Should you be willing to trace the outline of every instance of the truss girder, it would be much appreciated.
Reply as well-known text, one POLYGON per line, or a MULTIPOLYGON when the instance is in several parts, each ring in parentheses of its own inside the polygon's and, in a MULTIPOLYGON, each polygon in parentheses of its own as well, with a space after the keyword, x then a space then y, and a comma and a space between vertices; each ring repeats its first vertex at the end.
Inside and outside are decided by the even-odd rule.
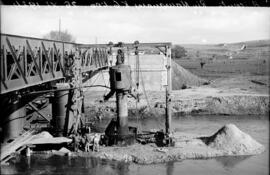
POLYGON ((79 49, 81 54, 81 67, 82 73, 94 71, 107 66, 108 53, 106 48, 78 48, 77 44, 50 40, 17 36, 13 35, 1 34, 1 58, 0 62, 1 66, 0 73, 1 79, 0 94, 2 94, 40 84, 65 78, 72 66, 75 52, 79 49), (68 62, 72 64, 67 64, 68 62))

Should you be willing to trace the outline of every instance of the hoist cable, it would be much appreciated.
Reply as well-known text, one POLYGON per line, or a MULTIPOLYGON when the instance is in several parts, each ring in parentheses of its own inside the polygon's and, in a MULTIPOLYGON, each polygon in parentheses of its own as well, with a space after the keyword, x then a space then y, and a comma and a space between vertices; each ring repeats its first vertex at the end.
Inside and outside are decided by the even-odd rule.
MULTIPOLYGON (((103 71, 101 71, 102 73, 103 81, 105 86, 107 86, 104 76, 103 71)), ((107 87, 104 91, 104 96, 107 92, 107 87)), ((108 83, 109 85, 109 82, 108 83)))
MULTIPOLYGON (((89 85, 87 85, 91 87, 94 83, 95 83, 98 78, 99 78, 100 74, 98 74, 93 82, 89 85)), ((88 89, 87 90, 88 92, 88 89)))

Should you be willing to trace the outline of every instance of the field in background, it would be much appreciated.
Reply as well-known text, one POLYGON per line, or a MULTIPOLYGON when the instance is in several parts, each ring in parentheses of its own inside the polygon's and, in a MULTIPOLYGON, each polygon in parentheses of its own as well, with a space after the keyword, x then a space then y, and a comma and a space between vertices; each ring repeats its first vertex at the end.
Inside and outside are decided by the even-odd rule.
POLYGON ((258 41, 252 41, 237 43, 226 44, 206 45, 182 45, 187 51, 187 56, 183 58, 179 59, 175 59, 176 62, 193 73, 203 78, 212 79, 229 77, 233 75, 237 75, 241 74, 248 75, 269 75, 270 47, 270 40, 260 40, 258 41), (200 63, 202 61, 206 63, 202 69, 200 63))
POLYGON ((260 93, 269 93, 269 79, 270 57, 270 40, 265 40, 261 41, 253 41, 237 43, 226 44, 208 45, 182 45, 187 51, 187 56, 183 58, 179 59, 174 59, 177 63, 194 74, 200 77, 211 81, 211 86, 215 87, 228 89, 235 88, 245 90, 254 91, 260 93), (201 68, 200 62, 205 62, 203 68, 201 68))
POLYGON ((200 66, 200 61, 194 60, 176 60, 176 62, 194 74, 206 79, 211 80, 219 78, 228 78, 232 76, 239 75, 254 75, 252 76, 261 75, 265 76, 269 75, 269 58, 268 60, 264 62, 263 60, 217 60, 210 62, 206 62, 206 63, 202 69, 200 66))
POLYGON ((205 61, 217 60, 230 59, 228 58, 240 60, 241 59, 245 60, 248 59, 255 59, 253 60, 261 59, 261 60, 265 59, 269 59, 270 53, 270 40, 259 40, 257 41, 249 41, 245 42, 235 43, 225 44, 227 43, 221 44, 208 45, 192 44, 182 45, 187 51, 187 55, 184 59, 192 59, 190 60, 198 59, 202 59, 205 61))

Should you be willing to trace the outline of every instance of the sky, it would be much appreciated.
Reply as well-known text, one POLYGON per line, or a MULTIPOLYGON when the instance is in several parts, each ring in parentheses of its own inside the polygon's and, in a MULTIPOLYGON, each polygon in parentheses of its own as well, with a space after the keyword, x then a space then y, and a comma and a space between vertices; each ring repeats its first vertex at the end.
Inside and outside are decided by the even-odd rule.
POLYGON ((66 30, 74 36, 77 43, 87 43, 91 44, 100 43, 104 44, 110 41, 115 43, 120 41, 125 42, 133 42, 137 40, 140 42, 171 42, 174 44, 203 44, 228 43, 253 40, 270 39, 270 9, 265 7, 105 7, 75 6, 73 7, 63 6, 1 6, 1 33, 18 35, 41 38, 52 30, 59 30, 59 19, 61 19, 61 30, 66 30))

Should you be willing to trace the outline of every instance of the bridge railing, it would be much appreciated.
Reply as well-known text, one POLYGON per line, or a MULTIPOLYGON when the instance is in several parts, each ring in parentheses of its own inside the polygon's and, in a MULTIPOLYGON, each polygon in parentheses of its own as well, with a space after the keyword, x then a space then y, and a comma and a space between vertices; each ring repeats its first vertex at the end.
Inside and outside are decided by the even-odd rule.
POLYGON ((68 76, 73 65, 75 52, 80 51, 81 67, 82 72, 87 72, 106 67, 108 64, 108 55, 106 47, 82 48, 78 48, 78 44, 44 39, 25 37, 5 34, 1 34, 1 45, 0 76, 1 80, 0 93, 1 94, 48 82, 63 79, 68 76))
POLYGON ((107 48, 81 48, 81 60, 82 72, 88 72, 90 68, 91 69, 95 69, 104 67, 108 66, 108 55, 107 48))

